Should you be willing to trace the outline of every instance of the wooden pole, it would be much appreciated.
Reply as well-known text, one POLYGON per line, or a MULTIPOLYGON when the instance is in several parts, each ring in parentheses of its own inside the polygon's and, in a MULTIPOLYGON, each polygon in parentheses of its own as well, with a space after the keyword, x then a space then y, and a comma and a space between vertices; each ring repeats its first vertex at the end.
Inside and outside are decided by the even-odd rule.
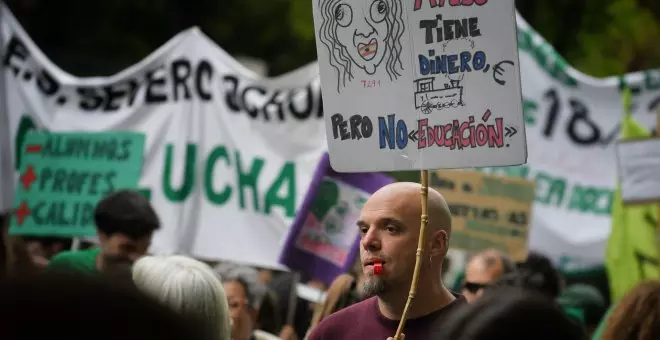
MULTIPOLYGON (((655 135, 659 137, 660 137, 660 105, 656 110, 656 128, 655 135)), ((656 207, 657 211, 656 218, 656 231, 659 236, 660 234, 660 203, 657 203, 656 207)))
POLYGON ((428 188, 429 174, 428 170, 421 170, 421 218, 418 246, 416 254, 416 260, 409 294, 398 328, 394 337, 394 340, 402 340, 402 332, 405 325, 406 319, 415 295, 421 268, 423 248, 424 248, 425 236, 425 231, 428 224, 428 188))

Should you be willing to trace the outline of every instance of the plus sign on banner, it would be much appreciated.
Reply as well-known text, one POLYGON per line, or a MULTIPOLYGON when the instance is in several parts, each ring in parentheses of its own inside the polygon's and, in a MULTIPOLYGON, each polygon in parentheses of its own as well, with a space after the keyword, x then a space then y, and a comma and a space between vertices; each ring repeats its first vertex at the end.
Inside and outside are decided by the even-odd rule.
POLYGON ((21 151, 22 163, 18 188, 15 196, 10 231, 10 235, 53 236, 68 237, 91 236, 96 234, 93 219, 93 212, 98 200, 109 193, 120 189, 137 187, 143 161, 144 135, 136 133, 116 132, 112 133, 32 133, 28 135, 21 151))

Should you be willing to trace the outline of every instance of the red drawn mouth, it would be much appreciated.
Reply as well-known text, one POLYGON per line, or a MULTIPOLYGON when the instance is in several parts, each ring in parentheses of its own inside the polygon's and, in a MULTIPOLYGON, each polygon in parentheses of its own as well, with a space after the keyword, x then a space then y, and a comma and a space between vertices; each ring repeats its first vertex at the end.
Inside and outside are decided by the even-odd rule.
POLYGON ((358 51, 361 57, 367 61, 373 59, 375 56, 378 48, 378 44, 376 40, 377 39, 371 39, 367 44, 361 43, 357 44, 358 51))

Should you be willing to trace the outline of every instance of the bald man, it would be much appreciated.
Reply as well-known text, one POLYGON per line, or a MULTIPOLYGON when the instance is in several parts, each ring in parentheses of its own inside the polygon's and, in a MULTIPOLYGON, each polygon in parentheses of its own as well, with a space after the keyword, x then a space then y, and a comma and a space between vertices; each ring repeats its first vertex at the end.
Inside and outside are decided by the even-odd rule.
POLYGON ((465 270, 465 280, 462 292, 468 302, 472 302, 480 296, 485 288, 493 283, 502 276, 516 270, 515 262, 514 264, 506 254, 494 249, 488 249, 474 255, 468 263, 465 270))
MULTIPOLYGON (((363 207, 357 225, 361 233, 360 252, 363 272, 366 276, 363 286, 363 294, 370 297, 345 309, 339 311, 322 320, 310 334, 309 340, 334 339, 350 340, 385 339, 394 335, 406 303, 413 275, 420 228, 421 202, 421 186, 416 183, 405 183, 401 182, 385 186, 372 195, 363 207), (382 273, 374 274, 374 265, 377 261, 382 263, 382 273)), ((414 301, 408 314, 408 320, 403 331, 407 339, 426 339, 441 330, 448 314, 467 301, 461 296, 451 292, 442 284, 441 277, 443 261, 447 253, 451 228, 451 216, 445 199, 436 190, 428 189, 428 214, 429 219, 422 258, 421 272, 414 301)))

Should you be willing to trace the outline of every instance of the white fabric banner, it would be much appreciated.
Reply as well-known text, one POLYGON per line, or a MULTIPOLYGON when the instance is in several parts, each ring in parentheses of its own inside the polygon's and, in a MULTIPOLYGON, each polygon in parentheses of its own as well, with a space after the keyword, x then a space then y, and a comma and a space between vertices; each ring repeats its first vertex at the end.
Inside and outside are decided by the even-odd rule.
MULTIPOLYGON (((152 251, 156 253, 185 252, 201 258, 233 260, 268 267, 276 267, 282 240, 305 195, 325 145, 317 66, 311 65, 279 78, 261 79, 234 60, 196 28, 182 32, 141 62, 113 76, 93 78, 77 78, 64 72, 46 58, 7 10, 0 20, 5 46, 3 60, 7 71, 3 74, 7 83, 8 125, 1 128, 11 136, 11 145, 3 151, 2 161, 18 165, 15 149, 30 128, 54 131, 89 131, 126 130, 142 132, 146 134, 145 159, 140 187, 150 190, 151 200, 161 219, 163 227, 154 238, 152 251)), ((15 174, 2 174, 3 192, 14 192, 6 184, 13 183, 15 174)), ((1 211, 11 210, 11 200, 2 200, 1 211)))
MULTIPOLYGON (((240 65, 197 29, 190 29, 176 36, 140 63, 112 77, 77 78, 62 71, 43 55, 8 11, 4 11, 0 26, 5 48, 2 52, 7 86, 7 124, 0 126, 1 136, 9 135, 8 145, 0 143, 2 150, 0 164, 18 165, 15 150, 27 130, 34 128, 56 131, 84 131, 127 130, 144 132, 147 138, 146 155, 141 186, 151 191, 151 199, 161 217, 164 229, 154 238, 153 252, 184 252, 204 258, 236 260, 266 267, 276 267, 282 240, 303 198, 321 153, 326 149, 317 66, 310 65, 276 79, 261 79, 240 65)), ((634 89, 634 112, 637 119, 649 126, 654 125, 654 106, 660 102, 660 71, 656 70, 600 80, 586 76, 573 69, 518 15, 519 43, 529 162, 525 166, 483 170, 528 178, 537 181, 537 196, 534 208, 530 247, 548 254, 565 267, 584 267, 602 263, 605 243, 609 234, 612 196, 616 181, 615 141, 621 116, 620 88, 624 83, 634 89)), ((3 195, 0 201, 0 210, 10 211, 15 173, 0 172, 3 195)))

